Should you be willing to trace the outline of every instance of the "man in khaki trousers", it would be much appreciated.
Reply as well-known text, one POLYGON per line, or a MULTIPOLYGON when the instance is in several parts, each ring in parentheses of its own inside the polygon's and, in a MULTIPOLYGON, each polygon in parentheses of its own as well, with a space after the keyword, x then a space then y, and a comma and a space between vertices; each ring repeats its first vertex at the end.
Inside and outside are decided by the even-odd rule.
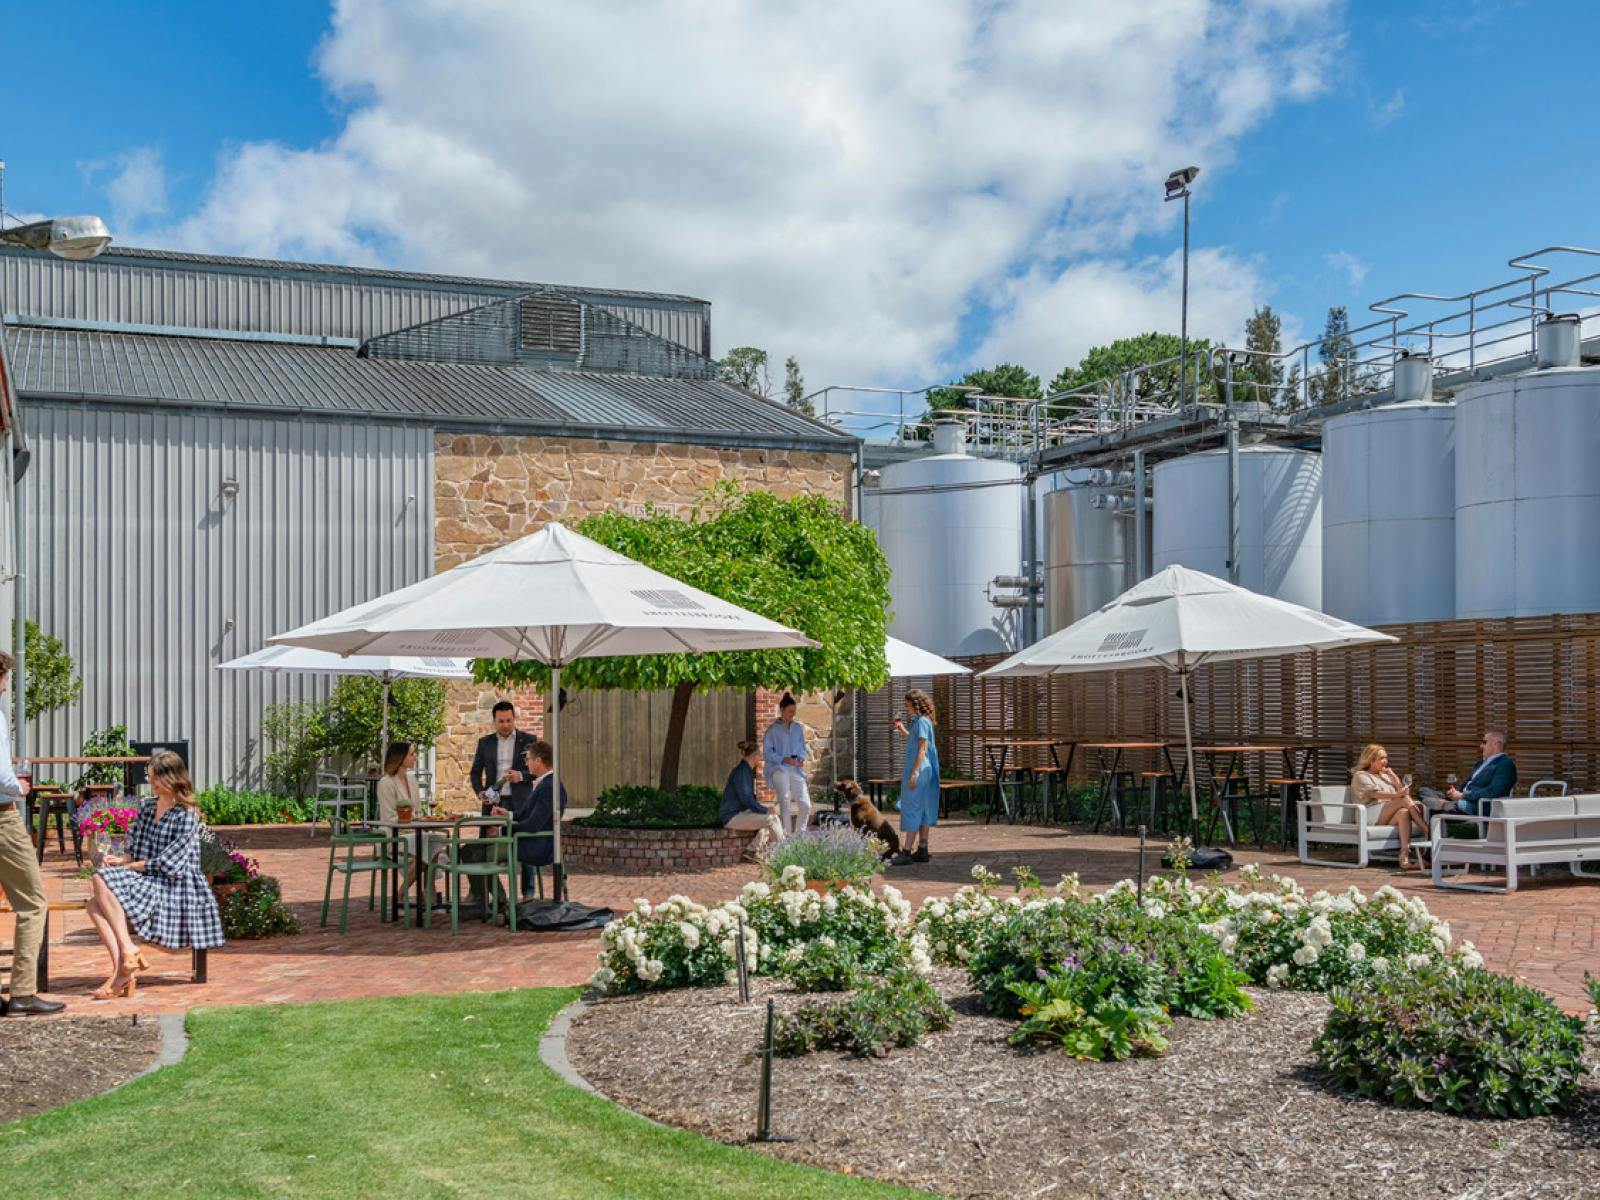
POLYGON ((0 883, 16 915, 9 1002, 0 999, 0 1014, 8 1016, 43 1015, 61 1011, 65 1005, 40 998, 37 994, 37 959, 46 931, 48 908, 37 858, 18 805, 27 793, 27 785, 17 778, 11 758, 11 736, 4 698, 11 682, 14 660, 10 655, 0 651, 0 883))

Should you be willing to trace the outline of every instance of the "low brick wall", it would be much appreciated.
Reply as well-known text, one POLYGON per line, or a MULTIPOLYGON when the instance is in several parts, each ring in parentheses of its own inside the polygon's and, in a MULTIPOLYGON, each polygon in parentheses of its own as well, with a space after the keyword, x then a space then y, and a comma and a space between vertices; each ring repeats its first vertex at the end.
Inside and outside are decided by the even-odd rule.
POLYGON ((629 874, 679 873, 700 871, 739 863, 757 833, 725 829, 641 829, 584 827, 568 821, 562 824, 562 853, 569 870, 629 874))

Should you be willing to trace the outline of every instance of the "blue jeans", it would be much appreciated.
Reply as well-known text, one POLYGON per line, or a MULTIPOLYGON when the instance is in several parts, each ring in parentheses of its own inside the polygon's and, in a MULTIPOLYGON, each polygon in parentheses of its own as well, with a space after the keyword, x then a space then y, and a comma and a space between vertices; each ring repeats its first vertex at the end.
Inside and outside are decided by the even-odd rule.
POLYGON ((1486 814, 1488 810, 1489 800, 1475 801, 1463 796, 1463 798, 1454 802, 1454 810, 1462 814, 1472 816, 1481 816, 1486 814))

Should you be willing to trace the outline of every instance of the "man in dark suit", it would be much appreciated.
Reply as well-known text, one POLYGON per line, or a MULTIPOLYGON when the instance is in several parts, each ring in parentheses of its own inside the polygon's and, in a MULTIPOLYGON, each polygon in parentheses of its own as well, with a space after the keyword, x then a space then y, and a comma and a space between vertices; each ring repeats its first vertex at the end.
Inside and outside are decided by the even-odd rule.
MULTIPOLYGON (((493 706, 494 731, 479 739, 470 770, 471 785, 486 815, 496 806, 504 806, 507 811, 530 804, 533 788, 526 762, 526 751, 536 743, 533 735, 516 728, 516 710, 511 702, 502 699, 493 706)), ((471 876, 469 883, 473 901, 482 906, 487 896, 482 876, 471 876)), ((483 853, 469 841, 462 846, 461 856, 464 861, 481 861, 483 853)))
POLYGON ((1458 812, 1468 815, 1484 815, 1488 810, 1489 801, 1510 796, 1517 780, 1517 772, 1514 762, 1506 752, 1507 737, 1502 730, 1485 730, 1481 743, 1482 757, 1474 766, 1461 789, 1450 788, 1445 793, 1458 812))
MULTIPOLYGON (((510 809, 497 805, 491 811, 496 815, 511 815, 515 832, 522 834, 549 834, 553 836, 523 838, 518 843, 518 855, 521 871, 521 890, 524 897, 534 893, 535 868, 552 864, 554 860, 553 834, 554 830, 553 802, 554 780, 551 770, 553 749, 548 741, 531 740, 526 753, 525 763, 532 782, 525 801, 514 801, 510 809)), ((560 810, 563 814, 567 806, 567 791, 563 783, 560 798, 560 810)))
POLYGON ((486 804, 498 803, 513 807, 519 802, 526 803, 533 788, 526 767, 526 752, 535 740, 532 735, 516 728, 516 711, 511 702, 503 700, 495 704, 492 711, 494 731, 479 739, 470 770, 471 785, 476 796, 486 804))

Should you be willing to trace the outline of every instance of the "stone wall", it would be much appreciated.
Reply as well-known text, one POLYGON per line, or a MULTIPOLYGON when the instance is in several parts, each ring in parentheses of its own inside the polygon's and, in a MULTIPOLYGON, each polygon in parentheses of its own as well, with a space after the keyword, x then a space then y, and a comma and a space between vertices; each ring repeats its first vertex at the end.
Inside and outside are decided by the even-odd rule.
MULTIPOLYGON (((552 520, 575 519, 616 508, 641 514, 647 506, 686 514, 707 488, 727 479, 786 498, 801 494, 822 494, 849 505, 852 462, 848 454, 706 447, 652 442, 637 443, 557 437, 440 434, 435 437, 436 570, 447 570, 490 549, 533 532, 552 520)), ((491 729, 490 709, 501 693, 462 682, 450 685, 446 732, 436 747, 436 778, 440 796, 449 805, 460 806, 470 801, 468 774, 476 740, 491 729)), ((532 689, 520 689, 510 697, 519 709, 519 727, 535 732, 542 729, 542 701, 532 689)), ((582 753, 584 748, 567 745, 563 753, 582 753)))
POLYGON ((564 822, 562 829, 563 859, 569 871, 615 874, 649 874, 694 872, 738 864, 758 833, 731 829, 659 829, 591 828, 564 822))

